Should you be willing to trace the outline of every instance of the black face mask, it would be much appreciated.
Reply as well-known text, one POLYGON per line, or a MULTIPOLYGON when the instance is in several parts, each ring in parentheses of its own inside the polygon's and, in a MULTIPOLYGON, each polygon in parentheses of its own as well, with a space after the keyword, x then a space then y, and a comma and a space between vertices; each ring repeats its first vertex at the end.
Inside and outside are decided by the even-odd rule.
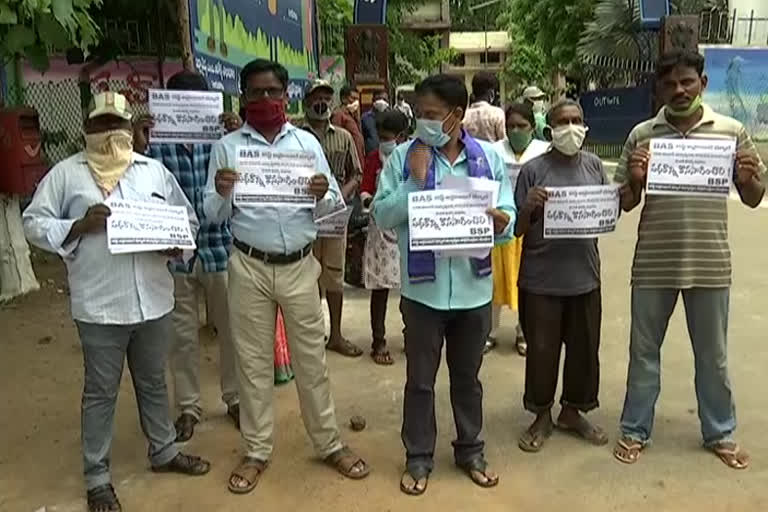
POLYGON ((329 103, 324 101, 320 101, 315 103, 307 110, 307 114, 311 119, 320 120, 325 120, 330 118, 331 112, 329 103))

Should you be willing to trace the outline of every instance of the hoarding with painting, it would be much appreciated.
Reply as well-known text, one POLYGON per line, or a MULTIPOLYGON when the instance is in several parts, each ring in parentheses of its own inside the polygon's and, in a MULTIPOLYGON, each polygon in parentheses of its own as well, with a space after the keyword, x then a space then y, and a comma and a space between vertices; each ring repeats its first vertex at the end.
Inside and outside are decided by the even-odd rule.
POLYGON ((768 48, 751 48, 709 47, 705 46, 701 48, 705 58, 705 72, 709 79, 703 100, 718 112, 736 118, 744 124, 748 132, 756 141, 768 143, 768 48))
POLYGON ((243 66, 255 58, 259 57, 278 61, 288 69, 290 78, 289 93, 292 100, 301 100, 306 83, 317 76, 318 64, 315 0, 189 0, 192 41, 197 69, 206 76, 212 88, 234 94, 240 94, 239 73, 243 66))

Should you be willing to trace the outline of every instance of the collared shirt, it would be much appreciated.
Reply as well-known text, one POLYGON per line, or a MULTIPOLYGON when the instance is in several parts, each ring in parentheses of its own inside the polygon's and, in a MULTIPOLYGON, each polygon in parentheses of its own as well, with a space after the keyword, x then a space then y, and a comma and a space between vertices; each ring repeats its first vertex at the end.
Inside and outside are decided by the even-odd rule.
POLYGON ((313 134, 319 141, 322 147, 329 165, 333 174, 341 186, 355 179, 360 180, 362 174, 361 163, 358 157, 353 138, 350 133, 344 129, 328 123, 326 129, 322 132, 318 132, 306 121, 299 126, 303 129, 313 134))
POLYGON ((108 250, 106 233, 87 234, 65 246, 64 243, 74 223, 84 216, 89 207, 106 202, 111 198, 163 203, 187 208, 193 235, 197 232, 198 222, 194 211, 172 174, 160 162, 135 153, 133 161, 107 200, 94 180, 86 162, 84 153, 78 153, 55 166, 40 183, 32 201, 23 214, 23 223, 26 236, 31 243, 47 251, 58 253, 63 259, 68 271, 72 315, 75 320, 102 325, 132 325, 159 318, 169 313, 174 308, 173 281, 167 266, 168 258, 158 253, 143 253, 112 255, 108 250))
POLYGON ((171 265, 172 271, 179 273, 191 273, 197 257, 199 259, 204 272, 219 272, 226 271, 232 238, 229 222, 213 223, 207 221, 203 205, 203 197, 208 175, 211 149, 210 145, 195 144, 190 147, 180 144, 164 144, 162 145, 150 145, 147 152, 148 156, 160 161, 175 177, 194 209, 200 223, 200 229, 197 235, 195 256, 188 262, 178 262, 171 265))
POLYGON ((231 225, 234 238, 261 251, 276 254, 289 254, 302 249, 316 239, 317 229, 311 209, 288 206, 283 207, 251 206, 240 208, 233 204, 233 197, 224 198, 216 192, 215 177, 218 170, 225 168, 237 170, 237 150, 239 146, 251 146, 281 150, 307 151, 315 154, 318 173, 325 175, 329 183, 329 188, 324 198, 316 203, 317 213, 328 212, 339 202, 341 195, 338 185, 334 179, 320 143, 313 134, 286 123, 273 142, 269 143, 262 135, 247 124, 240 129, 227 135, 213 145, 207 186, 204 195, 204 207, 207 219, 211 222, 223 222, 231 218, 231 225))
POLYGON ((331 118, 331 123, 336 126, 343 128, 348 131, 354 140, 358 155, 358 158, 361 162, 365 156, 364 143, 360 121, 353 115, 349 111, 347 107, 341 105, 333 114, 331 118))
POLYGON ((469 134, 475 138, 492 143, 506 138, 506 117, 504 111, 500 108, 492 105, 485 101, 480 101, 470 105, 466 112, 463 125, 469 134))
MULTIPOLYGON (((411 284, 407 269, 409 245, 408 224, 408 194, 421 190, 412 178, 403 179, 405 158, 412 142, 398 146, 386 162, 380 175, 378 187, 373 206, 373 213, 377 226, 383 229, 397 229, 401 261, 401 295, 435 309, 442 310, 473 309, 488 304, 492 297, 492 276, 480 277, 476 275, 469 258, 465 257, 446 258, 436 257, 435 281, 411 284)), ((502 235, 497 235, 496 243, 500 244, 509 241, 510 229, 516 222, 516 209, 511 187, 501 156, 486 142, 478 141, 486 155, 495 180, 501 183, 497 207, 510 215, 510 222, 502 235)), ((435 167, 435 184, 440 184, 446 175, 467 177, 469 170, 466 155, 464 150, 452 164, 441 152, 436 158, 435 167)))
POLYGON ((517 155, 509 143, 509 139, 506 138, 495 143, 493 147, 498 151, 504 160, 508 175, 511 180, 511 185, 514 193, 519 175, 522 167, 525 163, 546 153, 550 147, 549 143, 537 140, 532 140, 521 155, 517 155))
MULTIPOLYGON (((732 272, 727 223, 727 199, 669 195, 646 195, 638 229, 638 236, 632 272, 632 285, 640 287, 685 289, 696 287, 720 288, 730 286, 732 272)), ((737 139, 737 151, 749 151, 759 158, 759 154, 744 127, 739 121, 715 112, 704 104, 702 119, 686 133, 680 133, 667 119, 663 108, 655 118, 639 124, 630 133, 617 167, 615 181, 622 184, 628 182, 629 176, 627 163, 634 149, 656 138, 737 139)), ((765 166, 760 162, 761 172, 765 173, 765 166)))

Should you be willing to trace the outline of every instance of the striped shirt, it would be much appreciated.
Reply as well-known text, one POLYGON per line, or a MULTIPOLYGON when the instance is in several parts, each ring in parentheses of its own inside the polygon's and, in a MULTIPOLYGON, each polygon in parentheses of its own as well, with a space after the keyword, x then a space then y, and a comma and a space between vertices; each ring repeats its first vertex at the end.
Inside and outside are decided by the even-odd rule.
POLYGON ((314 135, 319 141, 322 147, 332 172, 341 187, 353 179, 360 180, 362 175, 362 166, 355 147, 355 143, 350 133, 346 130, 329 123, 323 133, 318 133, 306 122, 299 126, 314 135))
MULTIPOLYGON (((646 195, 638 229, 638 237, 632 271, 632 285, 644 288, 662 288, 685 289, 698 287, 719 288, 730 286, 732 269, 727 226, 727 198, 703 198, 686 196, 646 195)), ((702 119, 686 133, 681 133, 667 121, 663 108, 655 118, 637 125, 630 133, 617 167, 615 181, 619 183, 625 183, 629 180, 627 163, 632 153, 637 147, 645 145, 653 138, 683 138, 736 139, 738 151, 758 152, 743 125, 737 120, 716 113, 705 104, 702 119)), ((765 166, 760 162, 761 171, 765 174, 765 166)))

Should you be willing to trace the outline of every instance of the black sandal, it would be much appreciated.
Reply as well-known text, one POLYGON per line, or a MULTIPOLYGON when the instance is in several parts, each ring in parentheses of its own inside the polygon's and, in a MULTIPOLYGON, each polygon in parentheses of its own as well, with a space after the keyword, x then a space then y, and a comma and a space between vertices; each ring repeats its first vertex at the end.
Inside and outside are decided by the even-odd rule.
POLYGON ((174 424, 177 435, 175 441, 180 443, 189 441, 193 437, 195 428, 199 421, 196 417, 188 413, 182 413, 174 424))
POLYGON ((487 461, 481 456, 479 456, 463 464, 457 464, 457 467, 464 471, 475 484, 484 488, 492 488, 499 484, 499 478, 497 474, 492 480, 486 473, 488 466, 487 461), (485 477, 485 481, 480 480, 476 475, 478 473, 485 477))
POLYGON ((180 453, 165 465, 152 467, 152 471, 156 473, 177 473, 192 476, 201 476, 206 474, 210 471, 211 463, 199 457, 187 455, 180 453))
POLYGON ((416 466, 412 468, 406 468, 402 475, 400 483, 400 490, 405 494, 411 496, 420 496, 426 492, 431 471, 426 466, 416 466), (410 477, 414 482, 413 488, 406 486, 403 481, 406 476, 410 477), (424 479, 424 484, 423 488, 419 488, 419 482, 424 479))
POLYGON ((89 490, 87 492, 87 503, 89 512, 122 512, 122 507, 111 484, 105 484, 89 490))

